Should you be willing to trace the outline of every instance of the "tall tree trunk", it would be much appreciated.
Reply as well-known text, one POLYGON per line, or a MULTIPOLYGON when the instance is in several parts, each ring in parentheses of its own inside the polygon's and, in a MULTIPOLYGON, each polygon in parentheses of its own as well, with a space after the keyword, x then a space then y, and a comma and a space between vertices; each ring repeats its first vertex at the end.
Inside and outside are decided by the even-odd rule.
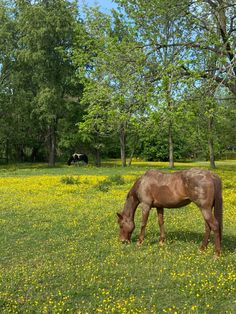
POLYGON ((95 165, 98 167, 102 166, 101 165, 101 157, 99 148, 95 148, 95 165))
POLYGON ((37 147, 33 147, 32 150, 30 158, 31 162, 36 162, 38 153, 38 148, 37 147))
POLYGON ((6 142, 5 150, 6 160, 7 165, 9 162, 9 149, 10 151, 9 146, 10 146, 9 143, 9 139, 7 139, 6 142))
POLYGON ((56 152, 56 122, 54 122, 49 126, 48 127, 48 165, 49 167, 53 167, 55 166, 56 152))
POLYGON ((214 148, 213 131, 213 118, 214 117, 210 116, 208 122, 208 144, 209 150, 210 164, 211 168, 215 169, 216 168, 215 161, 214 148))
POLYGON ((120 145, 121 157, 122 167, 126 167, 126 157, 125 148, 126 144, 125 139, 125 123, 123 123, 120 129, 120 133, 119 137, 120 141, 120 145))
POLYGON ((133 157, 134 155, 136 143, 134 143, 131 154, 129 159, 128 166, 131 166, 133 157))
POLYGON ((174 105, 172 97, 172 77, 170 77, 169 79, 168 77, 166 88, 166 97, 169 114, 168 134, 168 138, 169 156, 169 166, 170 168, 174 168, 174 152, 173 133, 173 105, 174 105))
POLYGON ((169 166, 170 168, 174 168, 174 148, 172 132, 172 123, 170 120, 168 130, 168 136, 169 152, 169 166))
POLYGON ((22 162, 26 161, 25 160, 25 156, 23 148, 23 145, 19 144, 17 145, 16 146, 16 157, 17 161, 22 162))

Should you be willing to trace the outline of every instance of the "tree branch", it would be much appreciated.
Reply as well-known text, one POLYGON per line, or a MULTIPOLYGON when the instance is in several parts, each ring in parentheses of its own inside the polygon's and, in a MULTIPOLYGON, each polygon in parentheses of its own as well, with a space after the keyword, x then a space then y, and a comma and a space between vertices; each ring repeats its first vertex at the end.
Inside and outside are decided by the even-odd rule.
MULTIPOLYGON (((201 78, 205 79, 209 79, 213 80, 219 84, 219 85, 223 85, 229 89, 235 96, 236 94, 236 82, 229 79, 220 77, 219 75, 215 75, 215 74, 212 68, 203 72, 198 72, 198 74, 201 78)), ((184 75, 191 76, 193 75, 193 72, 190 70, 183 66, 182 67, 182 68, 185 72, 184 71, 184 75)), ((214 70, 218 70, 220 69, 216 69, 214 70)))
POLYGON ((206 46, 200 43, 192 42, 182 42, 182 43, 164 44, 159 44, 155 46, 156 50, 163 49, 161 48, 176 47, 180 47, 193 48, 197 48, 201 50, 208 50, 213 52, 221 56, 224 55, 221 50, 218 49, 210 46, 206 46))
POLYGON ((217 7, 217 5, 214 1, 210 0, 205 0, 203 1, 207 3, 214 9, 218 8, 217 7))

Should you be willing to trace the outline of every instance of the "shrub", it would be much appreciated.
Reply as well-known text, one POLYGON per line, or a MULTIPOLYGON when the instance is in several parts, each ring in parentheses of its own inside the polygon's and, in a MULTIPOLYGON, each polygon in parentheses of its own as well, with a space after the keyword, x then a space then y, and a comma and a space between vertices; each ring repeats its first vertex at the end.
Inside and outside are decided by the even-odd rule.
POLYGON ((110 187, 112 184, 111 182, 106 179, 107 180, 101 181, 96 185, 96 189, 98 189, 100 191, 104 192, 108 192, 110 187))
POLYGON ((78 177, 76 178, 72 176, 65 176, 67 177, 62 177, 61 180, 62 183, 67 184, 77 184, 79 183, 79 179, 78 177))
POLYGON ((118 175, 114 175, 104 180, 99 182, 95 187, 100 191, 104 192, 108 192, 111 186, 114 185, 123 185, 125 182, 124 178, 122 176, 118 175))
POLYGON ((114 175, 110 177, 109 178, 108 180, 112 183, 113 183, 117 185, 123 185, 125 182, 124 178, 120 175, 116 174, 117 175, 114 175))

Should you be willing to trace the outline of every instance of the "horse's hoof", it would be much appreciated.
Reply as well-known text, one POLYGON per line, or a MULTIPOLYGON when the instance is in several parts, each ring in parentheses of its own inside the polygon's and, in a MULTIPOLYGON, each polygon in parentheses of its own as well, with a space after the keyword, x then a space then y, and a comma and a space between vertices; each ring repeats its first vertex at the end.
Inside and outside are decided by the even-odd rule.
POLYGON ((166 243, 164 240, 160 240, 159 242, 159 246, 163 247, 166 243))
POLYGON ((129 240, 122 240, 121 243, 124 244, 130 244, 132 242, 129 240))
POLYGON ((221 254, 220 252, 215 252, 214 256, 213 257, 214 260, 216 260, 220 258, 221 254))
POLYGON ((199 253, 204 253, 206 251, 207 247, 202 245, 198 248, 199 253))
POLYGON ((138 240, 136 244, 137 247, 141 247, 141 246, 143 242, 143 241, 138 240))

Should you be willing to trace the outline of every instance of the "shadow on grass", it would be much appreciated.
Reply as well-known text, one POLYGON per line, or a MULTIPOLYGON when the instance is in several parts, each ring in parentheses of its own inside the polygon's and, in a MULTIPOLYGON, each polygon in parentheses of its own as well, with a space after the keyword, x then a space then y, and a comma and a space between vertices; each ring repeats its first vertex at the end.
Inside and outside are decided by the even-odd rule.
MULTIPOLYGON (((197 244, 201 243, 204 234, 202 233, 195 232, 189 231, 182 231, 184 232, 178 231, 174 231, 176 232, 168 232, 167 235, 167 239, 170 241, 178 241, 189 242, 193 242, 197 244)), ((233 235, 223 234, 222 241, 222 247, 224 251, 234 252, 236 249, 236 236, 233 235)), ((212 232, 211 234, 210 240, 213 244, 214 242, 214 236, 212 232)))
MULTIPOLYGON (((203 235, 205 234, 199 232, 185 231, 174 231, 172 232, 166 232, 166 238, 167 244, 170 243, 179 242, 177 241, 188 243, 193 243, 197 245, 201 245, 200 244, 203 239, 203 235)), ((223 234, 222 243, 222 249, 224 252, 228 252, 232 253, 236 251, 236 236, 233 235, 223 234)), ((159 232, 155 233, 157 234, 152 234, 151 237, 152 237, 151 242, 150 240, 151 245, 156 245, 159 240, 159 232)), ((210 242, 214 244, 214 237, 213 233, 211 233, 210 242)), ((134 242, 138 240, 138 235, 135 235, 132 240, 132 242, 134 242)))

